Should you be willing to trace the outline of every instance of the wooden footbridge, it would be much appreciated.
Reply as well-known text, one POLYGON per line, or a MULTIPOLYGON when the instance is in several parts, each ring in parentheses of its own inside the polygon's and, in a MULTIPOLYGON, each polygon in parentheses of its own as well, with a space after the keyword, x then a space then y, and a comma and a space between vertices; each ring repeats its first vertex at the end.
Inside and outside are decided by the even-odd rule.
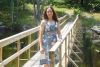
MULTIPOLYGON (((38 38, 33 40, 33 36, 38 33, 39 29, 39 26, 36 27, 31 29, 30 29, 14 35, 1 40, 0 41, 0 67, 9 67, 8 64, 12 62, 14 59, 17 63, 16 62, 16 66, 13 66, 13 63, 11 67, 39 67, 43 67, 43 65, 41 65, 40 66, 39 61, 41 58, 42 57, 39 51, 39 46, 37 43, 38 43, 38 38), (5 48, 7 46, 13 44, 11 43, 15 43, 16 47, 11 47, 16 49, 16 52, 10 56, 4 59, 3 56, 4 51, 3 48, 5 48), (29 38, 27 40, 28 44, 25 47, 21 48, 21 39, 25 38, 25 37, 29 38), (24 53, 27 53, 25 54, 29 57, 23 59, 21 55, 24 53), (22 62, 26 62, 24 63, 22 65, 22 62), (38 49, 36 49, 36 46, 37 46, 38 49), (34 46, 35 48, 33 48, 34 46)), ((82 28, 79 18, 78 14, 74 19, 74 20, 69 21, 70 18, 66 17, 68 16, 66 15, 60 18, 59 19, 59 20, 61 27, 62 40, 60 41, 58 40, 54 46, 49 50, 50 66, 51 67, 68 67, 70 63, 73 67, 81 67, 79 66, 82 62, 82 60, 81 56, 82 52, 80 48, 82 47, 82 28), (58 61, 55 60, 58 59, 58 61), (55 57, 56 56, 58 57, 55 57)))

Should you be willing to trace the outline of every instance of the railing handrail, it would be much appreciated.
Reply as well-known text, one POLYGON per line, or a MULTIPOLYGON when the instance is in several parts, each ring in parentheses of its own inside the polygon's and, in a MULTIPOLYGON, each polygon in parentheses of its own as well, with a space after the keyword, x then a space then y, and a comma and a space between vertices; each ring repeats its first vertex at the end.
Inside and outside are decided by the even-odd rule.
POLYGON ((11 36, 3 39, 1 40, 0 41, 0 48, 8 45, 14 42, 27 36, 38 31, 39 30, 39 26, 34 28, 33 28, 22 32, 11 36))

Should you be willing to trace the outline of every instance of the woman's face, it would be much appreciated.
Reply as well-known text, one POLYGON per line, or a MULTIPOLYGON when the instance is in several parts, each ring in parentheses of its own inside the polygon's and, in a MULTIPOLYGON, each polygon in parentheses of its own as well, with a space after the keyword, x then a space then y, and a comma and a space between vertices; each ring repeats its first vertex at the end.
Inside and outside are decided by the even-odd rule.
POLYGON ((47 12, 48 19, 51 18, 52 18, 53 14, 53 12, 51 8, 48 8, 46 14, 47 12))

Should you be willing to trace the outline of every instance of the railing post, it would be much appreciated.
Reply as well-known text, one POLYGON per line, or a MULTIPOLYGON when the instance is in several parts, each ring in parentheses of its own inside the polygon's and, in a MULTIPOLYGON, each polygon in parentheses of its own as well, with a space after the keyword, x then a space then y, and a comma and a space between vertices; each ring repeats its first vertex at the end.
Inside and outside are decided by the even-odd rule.
POLYGON ((2 48, 0 48, 0 62, 2 62, 2 48))
MULTIPOLYGON (((21 49, 20 40, 18 40, 17 43, 17 51, 19 51, 21 49)), ((18 60, 17 67, 20 67, 20 56, 18 56, 18 60)))
POLYGON ((77 27, 78 27, 76 23, 74 26, 74 35, 76 38, 77 31, 77 27))
MULTIPOLYGON (((73 27, 70 32, 70 40, 71 46, 73 46, 72 39, 72 31, 73 27)), ((72 48, 71 47, 71 49, 72 49, 72 48)))
POLYGON ((55 53, 52 51, 49 52, 50 63, 50 67, 55 67, 55 53))
POLYGON ((60 62, 59 67, 62 67, 62 51, 61 46, 60 44, 59 51, 59 64, 60 62))
POLYGON ((65 67, 67 67, 67 36, 65 39, 65 67))
POLYGON ((72 35, 71 33, 72 41, 73 46, 74 44, 74 36, 73 38, 74 34, 74 26, 72 29, 72 35))
MULTIPOLYGON (((67 35, 67 42, 66 40, 67 45, 66 43, 67 47, 66 45, 67 49, 66 48, 67 51, 67 62, 70 60, 68 59, 69 53, 69 45, 68 47, 69 43, 69 35, 67 35)), ((67 64, 68 66, 68 63, 67 64)))
POLYGON ((69 33, 69 46, 68 44, 69 48, 68 46, 70 52, 71 50, 71 45, 72 47, 71 38, 71 30, 69 33))
POLYGON ((67 43, 68 41, 67 46, 68 55, 66 56, 69 56, 69 51, 70 39, 70 35, 68 33, 68 36, 67 43))
MULTIPOLYGON (((31 47, 28 51, 28 57, 30 60, 31 54, 31 47)), ((30 44, 32 40, 31 39, 31 35, 29 35, 28 38, 28 44, 30 44)))

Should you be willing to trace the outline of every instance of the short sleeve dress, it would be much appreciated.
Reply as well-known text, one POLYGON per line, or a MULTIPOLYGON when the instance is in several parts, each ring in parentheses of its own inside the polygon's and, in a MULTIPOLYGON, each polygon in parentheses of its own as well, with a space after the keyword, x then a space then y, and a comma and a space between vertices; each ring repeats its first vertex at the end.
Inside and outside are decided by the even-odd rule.
POLYGON ((52 43, 54 43, 57 42, 57 35, 56 35, 56 31, 58 26, 57 24, 57 22, 54 21, 45 21, 45 25, 44 25, 44 33, 43 33, 43 38, 42 38, 43 40, 42 40, 42 46, 44 48, 45 51, 45 59, 41 59, 40 61, 42 61, 40 62, 41 66, 42 64, 50 64, 50 61, 49 61, 49 51, 52 46, 52 43), (42 62, 42 63, 41 63, 42 62))

